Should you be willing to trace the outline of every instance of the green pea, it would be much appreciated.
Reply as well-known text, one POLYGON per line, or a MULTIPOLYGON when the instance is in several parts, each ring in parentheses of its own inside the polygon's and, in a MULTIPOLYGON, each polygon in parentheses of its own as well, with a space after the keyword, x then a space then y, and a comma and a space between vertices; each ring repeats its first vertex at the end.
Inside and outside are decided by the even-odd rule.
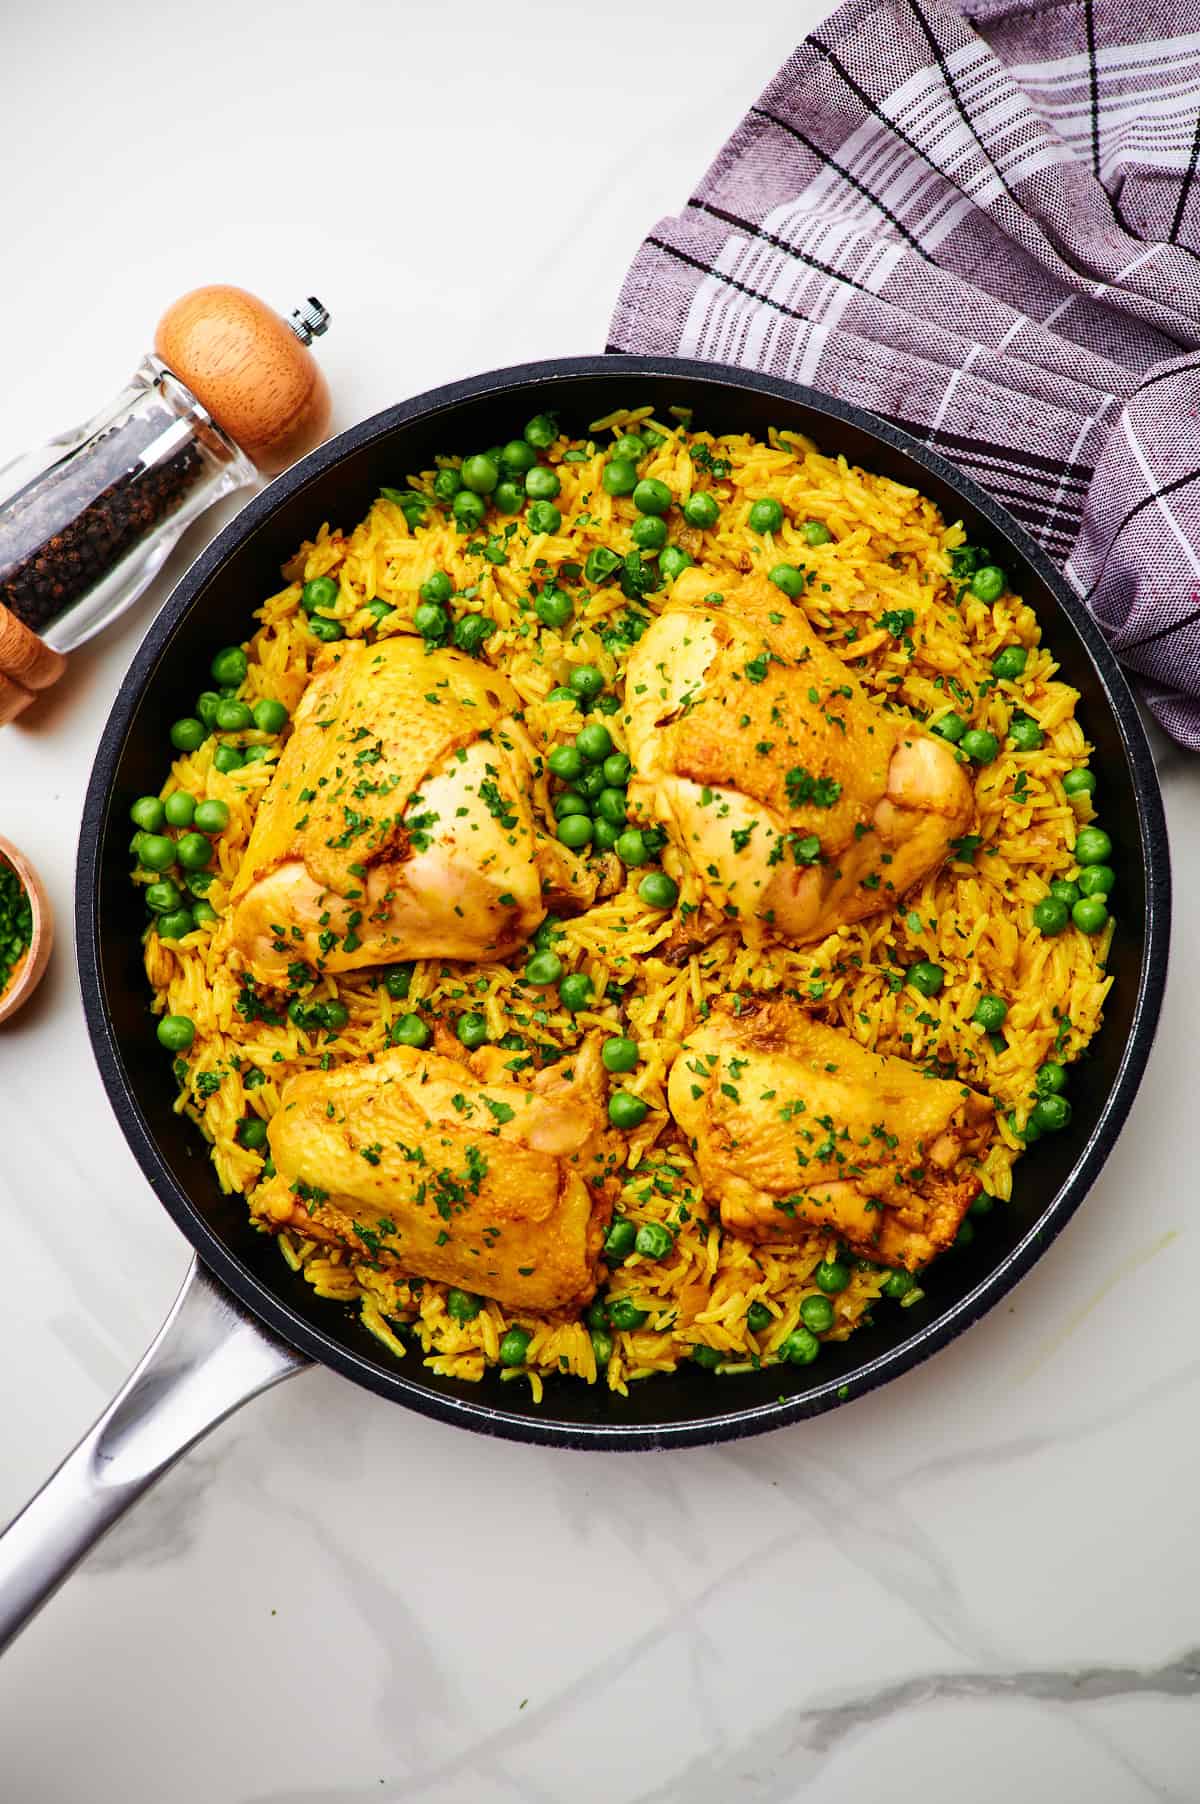
POLYGON ((606 785, 612 787, 624 787, 628 780, 632 770, 631 761, 624 752, 613 752, 605 758, 603 765, 603 773, 606 785))
POLYGON ((500 474, 498 462, 486 454, 476 454, 466 458, 461 467, 460 473, 463 486, 467 490, 481 496, 490 494, 496 488, 500 474))
POLYGON ((1078 863, 1082 865, 1107 864, 1112 852, 1112 843, 1108 834, 1101 829, 1091 826, 1085 826, 1079 830, 1075 840, 1074 855, 1078 863))
POLYGON ((423 601, 441 604, 449 601, 454 593, 454 587, 451 577, 443 570, 436 570, 420 584, 418 592, 423 601))
POLYGON ((811 1331, 803 1326, 792 1331, 786 1338, 779 1349, 781 1356, 791 1364, 806 1365, 816 1360, 820 1353, 821 1343, 811 1331))
POLYGON ((594 816, 617 829, 624 827, 627 821, 626 798, 623 790, 605 786, 600 792, 595 803, 594 816))
POLYGON ((784 511, 780 502, 773 498, 763 498, 753 503, 748 512, 748 525, 752 531, 763 535, 777 533, 783 525, 784 511))
POLYGON ((998 1032, 1003 1027, 1008 1011, 1008 1004, 1001 998, 994 995, 986 995, 980 998, 972 1017, 974 1022, 990 1033, 998 1032))
POLYGON ((614 1348, 614 1344, 611 1334, 604 1328, 592 1328, 590 1335, 591 1344, 598 1369, 607 1366, 611 1359, 614 1348))
POLYGON ((1055 879, 1049 885, 1050 895, 1064 902, 1069 909, 1078 901, 1081 893, 1080 887, 1073 881, 1062 879, 1055 879))
POLYGON ((626 1037, 616 1037, 606 1041, 601 1050, 601 1058, 606 1069, 611 1072, 624 1074, 634 1070, 639 1062, 639 1053, 637 1043, 633 1040, 626 1037))
POLYGON ((195 714, 203 723, 210 733, 215 725, 216 708, 222 698, 214 691, 204 691, 198 696, 195 707, 195 714))
POLYGON ((492 504, 500 513, 512 515, 520 512, 525 502, 523 482, 511 477, 506 477, 501 480, 492 496, 492 504))
POLYGON ((968 758, 979 764, 987 765, 994 761, 999 751, 999 742, 994 734, 986 730, 973 729, 966 732, 961 739, 961 748, 968 758))
MULTIPOLYGON (((143 831, 152 835, 158 834, 167 818, 165 804, 156 796, 143 796, 136 800, 130 810, 130 816, 135 825, 143 831)), ((186 794, 180 790, 177 794, 186 794)))
POLYGON ((814 519, 805 520, 801 530, 804 540, 811 546, 819 546, 830 542, 832 536, 830 530, 824 523, 814 519))
POLYGON ((563 974, 563 961, 551 950, 544 950, 536 953, 529 959, 524 971, 525 981, 536 987, 548 987, 558 983, 563 974))
MULTIPOLYGON (((204 725, 198 718, 184 717, 174 722, 170 730, 170 737, 172 745, 181 752, 190 753, 198 749, 209 735, 204 725)), ((220 708, 231 704, 221 703, 220 708)))
POLYGON ((1080 794, 1094 795, 1097 787, 1097 780, 1089 768, 1081 767, 1066 772, 1062 779, 1063 791, 1069 796, 1080 794))
POLYGON ((461 476, 457 468, 442 468, 437 471, 433 481, 433 492, 438 501, 451 502, 463 487, 461 476))
POLYGON ((620 1263, 633 1252, 636 1242, 636 1229, 634 1224, 625 1217, 614 1216, 607 1231, 603 1244, 603 1250, 606 1261, 611 1264, 620 1263))
POLYGON ((1035 1080, 1035 1088, 1040 1096, 1055 1095, 1066 1089, 1068 1074, 1066 1067, 1061 1062, 1050 1060, 1039 1067, 1035 1080))
POLYGON ((1027 648, 1018 644, 1004 646, 993 660, 992 667, 993 676, 999 680, 1015 680, 1024 674, 1027 665, 1028 653, 1027 648))
POLYGON ((657 515, 643 515, 636 520, 631 529, 631 538, 634 546, 641 550, 651 551, 660 549, 666 544, 668 529, 666 521, 657 515))
POLYGON ((533 417, 525 426, 523 435, 527 443, 541 450, 548 449, 556 441, 558 434, 557 424, 553 415, 546 413, 542 413, 533 417))
POLYGON ((902 1270, 896 1270, 889 1272, 881 1288, 881 1294, 892 1300, 899 1300, 908 1295, 914 1286, 915 1280, 909 1272, 902 1270))
POLYGON ((609 1319, 613 1327, 622 1332, 630 1332, 642 1327, 649 1318, 649 1311, 640 1308, 628 1298, 616 1298, 608 1306, 609 1319))
MULTIPOLYGON (((590 803, 595 803, 604 787, 603 771, 599 765, 588 765, 575 783, 576 790, 590 803)), ((594 812, 594 808, 589 808, 589 812, 594 812)))
POLYGON ((750 1304, 746 1316, 746 1324, 751 1333, 758 1334, 768 1330, 772 1325, 775 1318, 770 1310, 764 1303, 756 1300, 750 1304))
POLYGON ((960 742, 967 730, 966 722, 957 712, 951 711, 932 724, 931 730, 950 743, 960 742))
POLYGON ((638 474, 636 464, 627 458, 616 457, 611 459, 605 464, 602 474, 602 485, 606 492, 617 497, 632 494, 638 483, 638 474))
POLYGON ((659 569, 665 581, 672 582, 687 568, 692 565, 694 561, 690 553, 676 545, 669 545, 662 551, 659 562, 659 569))
POLYGON ((579 776, 583 769, 584 762, 582 754, 576 745, 561 745, 553 748, 547 758, 547 765, 552 774, 562 780, 568 782, 579 776))
POLYGON ((663 871, 652 871, 645 876, 638 885, 638 896, 650 907, 664 910, 673 908, 678 898, 679 890, 678 884, 663 871))
POLYGON ((210 862, 212 857, 212 846, 208 838, 200 832, 190 832, 183 835, 176 843, 176 854, 179 864, 186 870, 197 870, 205 868, 210 862))
POLYGON ((591 811, 588 800, 578 789, 570 789, 557 796, 553 805, 555 818, 560 821, 568 816, 577 815, 590 815, 591 811))
POLYGON ((512 439, 501 448, 499 461, 502 469, 514 475, 523 476, 537 461, 536 451, 530 443, 523 439, 512 439))
MULTIPOLYGON (((308 580, 303 586, 301 593, 301 604, 306 612, 310 612, 327 609, 335 605, 339 597, 339 583, 327 575, 308 580)), ((214 660, 213 674, 218 682, 232 681, 239 684, 242 676, 232 678, 219 675, 216 669, 214 660)))
POLYGON ((474 1320, 480 1313, 482 1306, 482 1300, 471 1292, 453 1286, 447 1293, 446 1300, 447 1312, 453 1320, 464 1323, 474 1320))
POLYGON ((212 677, 218 686, 227 685, 235 687, 243 682, 247 673, 248 663, 245 651, 241 647, 232 646, 223 649, 216 654, 212 660, 210 668, 212 677))
POLYGON ((1104 899, 1101 895, 1082 896, 1071 911, 1075 926, 1082 932, 1088 935, 1099 934, 1107 924, 1109 917, 1108 909, 1104 899))
POLYGON ((825 1294, 803 1298, 800 1307, 800 1316, 805 1327, 815 1334, 825 1333, 834 1325, 835 1313, 833 1305, 825 1294))
POLYGON ((421 1048, 427 1045, 431 1036, 431 1031, 427 1024, 417 1015, 411 1013, 400 1017, 393 1023, 389 1037, 392 1044, 421 1048))
POLYGON ((647 453, 646 442, 637 434, 624 434, 617 439, 612 448, 612 455, 635 462, 640 461, 647 453))
POLYGON ((452 516, 460 528, 466 531, 473 530, 481 524, 486 514, 486 504, 482 497, 464 488, 454 496, 451 508, 452 516))
POLYGON ((1009 737, 1018 750, 1025 751, 1037 750, 1044 744, 1045 734, 1037 722, 1031 717, 1022 713, 1013 716, 1009 729, 1009 737))
POLYGON ((672 493, 667 484, 656 478, 645 478, 636 483, 632 495, 634 506, 643 515, 661 516, 666 514, 672 503, 672 493))
POLYGON ((611 734, 605 726, 598 722, 590 722, 576 734, 575 745, 584 759, 593 764, 602 763, 612 751, 613 745, 611 734))
POLYGON ((594 824, 589 814, 581 813, 573 813, 560 818, 557 830, 557 837, 561 843, 573 850, 580 850, 591 844, 594 832, 594 824))
POLYGON ((706 1370, 717 1370, 724 1362, 726 1355, 719 1350, 703 1343, 694 1343, 690 1349, 690 1356, 695 1363, 706 1370))
POLYGON ((259 731, 271 734, 279 734, 289 721, 289 714, 285 704, 273 698, 262 698, 253 706, 253 716, 254 724, 259 731))
POLYGON ((994 565, 985 565, 975 571, 970 582, 970 591, 976 598, 988 603, 996 601, 1008 586, 1004 570, 994 565))
MULTIPOLYGON (((527 516, 527 521, 531 531, 537 534, 553 534, 558 532, 562 524, 562 516, 559 508, 547 499, 539 499, 530 506, 527 516)), ((538 472, 530 472, 531 476, 538 472)))
POLYGON ((640 829, 633 828, 621 833, 615 844, 615 849, 618 856, 627 866, 636 867, 648 862, 650 854, 644 834, 640 829))
POLYGON ((154 913, 169 913, 179 909, 182 900, 181 891, 172 879, 161 879, 145 887, 144 897, 147 907, 154 913))
POLYGON ((1049 895, 1036 904, 1033 910, 1033 923, 1044 936, 1056 936, 1065 929, 1069 917, 1067 904, 1057 896, 1049 895))
POLYGON ((604 678, 599 669, 594 666, 585 664, 572 669, 568 678, 568 686, 575 695, 585 700, 591 700, 598 696, 604 685, 604 678))
POLYGON ((787 596, 794 599, 804 592, 806 581, 804 572, 795 566, 787 563, 781 563, 774 566, 768 573, 768 579, 787 596))
POLYGON ((602 584, 620 567, 623 561, 619 554, 606 547, 596 547, 589 553, 584 566, 584 576, 587 581, 595 585, 602 584))
POLYGON ((1093 864, 1087 866, 1081 871, 1078 883, 1080 894, 1085 897, 1099 896, 1106 897, 1113 889, 1116 879, 1115 871, 1107 864, 1093 864))
POLYGON ((260 1150, 267 1142, 267 1123, 258 1116, 252 1114, 242 1118, 238 1125, 237 1138, 241 1145, 250 1150, 260 1150))
POLYGON ((249 730, 255 725, 252 711, 246 703, 236 699, 220 700, 216 714, 216 726, 220 731, 237 732, 249 730))
POLYGON ((974 1225, 970 1219, 964 1218, 960 1223, 952 1244, 952 1248, 960 1250, 970 1246, 975 1238, 975 1230, 974 1225))
POLYGON ((413 969, 410 964, 402 964, 390 969, 384 979, 384 987, 389 997, 395 1000, 406 1000, 410 992, 413 969))
POLYGON ((844 1262, 836 1259, 832 1261, 823 1261, 815 1269, 814 1280, 822 1292, 831 1295, 839 1294, 849 1286, 851 1279, 850 1267, 844 1262))
POLYGON ((596 851, 606 853, 614 850, 620 831, 619 826, 602 817, 593 818, 593 837, 592 844, 596 851))
POLYGON ((510 1328, 502 1338, 499 1347, 499 1363, 506 1368, 515 1368, 524 1364, 532 1335, 522 1328, 510 1328))
POLYGON ((524 483, 526 495, 533 501, 551 501, 559 494, 561 487, 560 478, 555 470, 545 465, 537 465, 527 472, 524 483))
POLYGON ((308 629, 320 643, 334 643, 340 641, 345 635, 345 631, 340 621, 318 614, 312 614, 308 620, 308 629))
POLYGON ((140 865, 147 870, 163 872, 174 865, 176 858, 175 843, 167 836, 147 833, 141 836, 137 854, 140 865))
POLYGON ((444 634, 449 623, 449 616, 444 608, 435 603, 420 602, 414 610, 413 619, 414 627, 426 641, 438 641, 444 634))
POLYGON ((460 1016, 456 1025, 456 1031, 459 1041, 469 1050, 474 1050, 483 1045, 488 1039, 488 1031, 486 1019, 483 1015, 475 1012, 469 1012, 460 1016))
POLYGON ((693 527, 702 530, 708 530, 715 526, 719 520, 720 510, 715 498, 707 491, 696 491, 688 498, 683 507, 684 519, 693 527))
POLYGON ((195 1038, 195 1026, 192 1020, 185 1015, 170 1014, 162 1016, 157 1025, 156 1034, 160 1044, 170 1052, 181 1053, 191 1048, 195 1038))
POLYGON ((194 814, 194 823, 197 829, 206 834, 220 833, 228 827, 230 819, 230 809, 224 801, 218 799, 206 800, 197 803, 194 814))
POLYGON ((637 1252, 644 1257, 656 1261, 667 1257, 674 1249, 674 1236, 664 1224, 657 1222, 644 1223, 638 1230, 635 1244, 637 1252))
POLYGON ((1063 1094, 1052 1093, 1040 1098, 1032 1110, 1031 1117, 1041 1133, 1056 1132, 1066 1127, 1070 1122, 1072 1111, 1070 1102, 1063 1094))
POLYGON ((559 988, 559 996, 562 1007, 574 1014, 592 1005, 594 987, 592 978, 587 973, 571 973, 562 979, 559 988))
POLYGON ((479 652, 487 639, 496 629, 495 623, 488 617, 476 614, 467 614, 460 617, 455 623, 452 636, 454 644, 460 649, 473 655, 479 652))
POLYGON ((184 880, 186 888, 193 896, 200 897, 206 896, 216 878, 216 873, 209 869, 196 872, 188 873, 184 880))
POLYGON ((929 999, 941 992, 945 979, 944 969, 931 961, 922 961, 909 968, 908 980, 919 993, 929 999))
POLYGON ((559 630, 570 621, 573 613, 573 603, 570 596, 563 590, 548 586, 535 600, 534 609, 541 623, 559 630))
POLYGON ((1024 1141, 1027 1145, 1033 1143, 1041 1137, 1041 1131, 1030 1113, 1023 1126, 1020 1124, 1015 1110, 1009 1112, 1006 1118, 1009 1127, 1016 1138, 1024 1141))
POLYGON ((614 1092, 610 1098, 608 1108, 608 1117, 612 1125, 620 1129, 634 1129, 642 1123, 648 1113, 648 1104, 640 1097, 630 1092, 620 1090, 614 1092))
POLYGON ((972 1216, 981 1217, 991 1212, 995 1205, 997 1199, 985 1191, 981 1189, 968 1207, 972 1216))
POLYGON ((210 925, 216 923, 219 918, 216 910, 206 901, 200 900, 193 904, 191 911, 195 926, 210 925))

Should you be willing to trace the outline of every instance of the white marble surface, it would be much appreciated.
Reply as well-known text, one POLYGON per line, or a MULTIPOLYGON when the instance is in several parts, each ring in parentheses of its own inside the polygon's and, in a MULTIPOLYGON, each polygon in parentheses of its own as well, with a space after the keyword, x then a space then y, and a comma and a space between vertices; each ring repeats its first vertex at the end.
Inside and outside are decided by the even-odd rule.
MULTIPOLYGON (((130 1516, 7 1656, 0 1672, 0 1793, 8 1804, 357 1804, 368 1799, 450 1804, 877 1800, 1195 1800, 1200 1794, 1200 1609, 1195 1526, 1200 1380, 1191 1230, 1200 1146, 1194 1063, 1200 777, 1177 757, 1166 777, 1179 900, 1173 971, 1158 1046, 1127 1132, 1078 1218, 1006 1304, 926 1367, 826 1419, 738 1447, 655 1457, 567 1455, 488 1443, 410 1416, 321 1372, 294 1380, 225 1425, 130 1516)), ((336 316, 322 351, 344 423, 441 379, 526 357, 600 348, 611 299, 642 228, 673 205, 818 8, 696 0, 687 8, 371 4, 96 8, 44 3, 5 17, 6 250, 1 456, 86 412, 120 384, 169 297, 203 279, 238 280, 286 306, 315 288, 336 316)), ((157 1327, 186 1265, 185 1246, 141 1179, 109 1113, 86 1044, 70 952, 72 858, 81 796, 100 725, 147 618, 146 608, 76 660, 58 699, 0 741, 0 828, 29 850, 47 877, 63 933, 41 997, 0 1039, 0 1199, 6 1244, 0 1518, 17 1506, 102 1406, 157 1327)))

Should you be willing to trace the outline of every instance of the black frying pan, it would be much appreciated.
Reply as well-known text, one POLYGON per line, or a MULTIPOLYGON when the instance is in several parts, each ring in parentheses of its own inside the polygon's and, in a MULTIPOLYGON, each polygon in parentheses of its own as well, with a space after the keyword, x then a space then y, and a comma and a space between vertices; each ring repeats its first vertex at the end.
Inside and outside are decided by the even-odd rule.
POLYGON ((928 1357, 993 1306, 1043 1252, 1083 1199, 1113 1145, 1140 1082, 1157 1022, 1168 954, 1170 879, 1164 814, 1145 732, 1121 671, 1089 616, 1015 520, 950 465, 889 424, 813 391, 718 366, 666 359, 589 357, 519 367, 448 386, 379 414, 318 449, 249 504, 187 572, 153 624, 113 705, 85 802, 77 870, 77 946, 85 1012, 102 1078, 125 1135, 157 1195, 196 1250, 199 1260, 168 1324, 120 1399, 0 1541, 0 1644, 25 1621, 113 1519, 194 1440, 240 1402, 313 1359, 397 1402, 454 1424, 514 1439, 577 1448, 666 1448, 729 1439, 789 1424, 865 1392, 928 1357), (128 885, 129 800, 160 786, 164 723, 189 711, 214 647, 246 638, 255 604, 278 586, 280 564, 324 521, 349 526, 361 518, 381 487, 431 465, 435 454, 506 440, 534 412, 553 408, 573 434, 619 405, 689 406, 702 427, 763 435, 771 425, 807 432, 825 450, 919 488, 974 537, 1000 548, 1015 585, 1035 608, 1067 681, 1077 687, 1119 875, 1111 968, 1115 981, 1103 1030, 1073 1079, 1071 1130, 1039 1142, 1019 1165, 1013 1203, 983 1219, 972 1246, 939 1261, 923 1280, 924 1299, 903 1311, 883 1308, 846 1343, 825 1346, 819 1363, 721 1379, 693 1365, 635 1386, 627 1399, 571 1379, 549 1379, 539 1408, 523 1388, 491 1377, 479 1386, 430 1375, 415 1358, 392 1360, 349 1311, 320 1298, 285 1265, 274 1242, 251 1231, 242 1201, 221 1196, 200 1134, 174 1111, 170 1062, 155 1042, 142 963, 142 914, 128 885))

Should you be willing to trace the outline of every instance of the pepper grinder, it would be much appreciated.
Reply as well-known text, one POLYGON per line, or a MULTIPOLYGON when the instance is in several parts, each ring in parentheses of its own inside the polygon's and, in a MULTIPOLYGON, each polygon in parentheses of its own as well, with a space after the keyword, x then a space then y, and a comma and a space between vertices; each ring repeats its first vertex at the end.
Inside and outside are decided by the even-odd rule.
POLYGON ((219 498, 283 470, 327 436, 330 414, 329 387, 308 346, 327 329, 330 314, 313 296, 286 321, 255 296, 234 286, 205 286, 184 296, 167 309, 156 329, 153 348, 120 394, 88 421, 0 472, 0 726, 13 719, 66 669, 65 656, 127 610, 155 576, 184 529, 219 498))

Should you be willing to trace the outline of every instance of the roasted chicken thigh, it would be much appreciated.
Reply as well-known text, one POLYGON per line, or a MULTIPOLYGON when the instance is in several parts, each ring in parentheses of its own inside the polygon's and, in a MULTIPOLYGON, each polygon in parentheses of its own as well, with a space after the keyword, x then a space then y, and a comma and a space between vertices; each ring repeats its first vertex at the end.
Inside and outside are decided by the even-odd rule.
POLYGON ((533 748, 515 718, 519 698, 507 680, 476 659, 397 636, 373 646, 357 640, 332 647, 320 659, 294 719, 294 729, 261 805, 233 890, 233 943, 256 978, 281 983, 291 962, 301 960, 330 972, 434 956, 474 960, 505 957, 538 926, 552 900, 568 906, 589 901, 596 885, 578 859, 536 827, 530 797, 533 748))
POLYGON ((981 1184, 970 1160, 986 1148, 993 1117, 993 1103, 964 1085, 926 1075, 918 1066, 864 1049, 846 1032, 818 1023, 793 1003, 773 1002, 737 1016, 717 1011, 685 1041, 669 1077, 669 1104, 675 1120, 692 1143, 705 1190, 719 1202, 724 1226, 759 1240, 803 1236, 825 1226, 856 1252, 889 1265, 917 1270, 950 1244, 981 1184))
POLYGON ((761 577, 730 584, 718 597, 696 592, 712 579, 686 570, 668 604, 630 655, 626 685, 628 739, 636 773, 628 794, 634 811, 663 823, 714 907, 737 919, 748 943, 774 937, 801 944, 822 938, 836 927, 894 906, 901 895, 938 865, 972 818, 972 788, 951 747, 902 715, 886 711, 812 632, 802 611, 761 577))
POLYGON ((361 1247, 386 1269, 445 1282, 493 1297, 508 1308, 541 1312, 585 1305, 593 1294, 605 1220, 612 1138, 605 1121, 603 1074, 595 1038, 585 1041, 565 1066, 549 1067, 526 1085, 487 1050, 470 1060, 401 1046, 375 1056, 297 1075, 286 1084, 268 1133, 276 1174, 257 1193, 255 1209, 274 1224, 361 1247))

